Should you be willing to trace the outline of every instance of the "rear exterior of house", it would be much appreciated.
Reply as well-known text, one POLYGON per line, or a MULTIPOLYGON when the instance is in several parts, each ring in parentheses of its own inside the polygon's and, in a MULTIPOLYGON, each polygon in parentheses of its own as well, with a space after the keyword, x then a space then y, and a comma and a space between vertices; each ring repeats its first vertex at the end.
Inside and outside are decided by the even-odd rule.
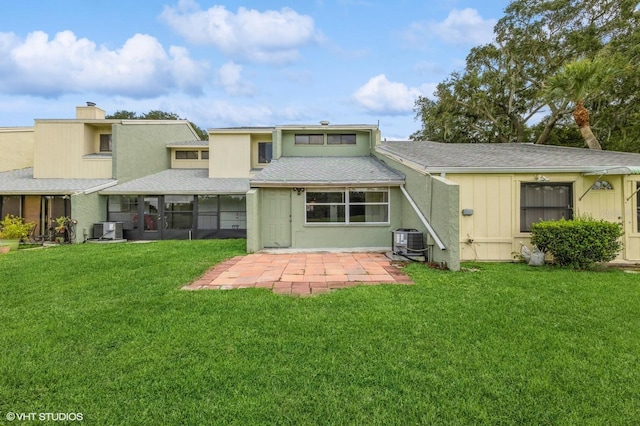
POLYGON ((379 151, 426 173, 441 176, 459 185, 460 196, 459 201, 460 209, 456 214, 459 225, 458 241, 461 260, 510 261, 520 252, 522 244, 530 246, 530 224, 537 221, 568 219, 583 216, 621 223, 624 231, 623 242, 624 247, 617 260, 625 262, 640 262, 640 200, 637 192, 640 187, 640 154, 524 144, 444 144, 421 141, 411 142, 389 142, 382 145, 379 151))
POLYGON ((247 252, 269 249, 316 250, 336 249, 389 251, 394 247, 396 232, 410 232, 418 254, 455 270, 459 268, 458 223, 456 213, 459 209, 458 185, 449 180, 425 174, 378 152, 380 133, 375 125, 332 125, 328 124, 209 129, 209 141, 200 141, 188 122, 179 120, 133 120, 105 119, 105 111, 90 103, 76 108, 75 119, 37 119, 33 129, 1 129, 0 143, 12 157, 11 161, 3 160, 0 176, 0 215, 14 214, 38 225, 36 234, 52 239, 56 217, 70 217, 77 221, 75 234, 70 237, 75 243, 104 237, 115 223, 122 232, 118 237, 128 240, 227 238, 247 238, 247 252))
MULTIPOLYGON (((217 151, 246 153, 232 165, 222 164, 210 168, 210 176, 218 169, 240 176, 249 176, 250 189, 247 193, 247 250, 251 252, 267 249, 320 250, 332 249, 391 250, 394 231, 401 229, 411 229, 424 235, 424 250, 430 260, 446 264, 452 269, 459 269, 457 245, 457 224, 450 222, 450 212, 458 209, 457 185, 445 180, 423 176, 414 179, 412 170, 409 182, 415 193, 410 195, 405 186, 408 177, 374 152, 380 141, 379 128, 369 125, 332 125, 322 121, 319 125, 298 125, 254 128, 213 129, 209 131, 213 157, 217 151), (429 195, 435 185, 444 196, 441 203, 432 203, 429 195)), ((224 162, 232 162, 228 157, 224 162)))

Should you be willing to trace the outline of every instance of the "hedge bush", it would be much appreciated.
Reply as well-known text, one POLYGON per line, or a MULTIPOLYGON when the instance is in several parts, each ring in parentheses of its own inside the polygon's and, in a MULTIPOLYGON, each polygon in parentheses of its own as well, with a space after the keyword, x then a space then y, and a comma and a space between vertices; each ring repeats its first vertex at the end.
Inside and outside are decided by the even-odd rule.
POLYGON ((568 266, 583 269, 588 269, 600 262, 607 262, 613 260, 622 249, 622 244, 620 238, 623 234, 622 225, 602 220, 597 220, 589 218, 578 218, 573 220, 543 221, 532 224, 531 229, 531 243, 540 249, 551 254, 555 263, 562 266, 568 266))

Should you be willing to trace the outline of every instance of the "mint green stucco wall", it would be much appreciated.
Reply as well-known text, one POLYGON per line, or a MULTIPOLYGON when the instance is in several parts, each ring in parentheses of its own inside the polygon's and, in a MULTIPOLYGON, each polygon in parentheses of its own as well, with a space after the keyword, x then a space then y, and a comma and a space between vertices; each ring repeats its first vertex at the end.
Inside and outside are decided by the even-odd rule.
POLYGON ((375 136, 369 131, 355 131, 347 129, 344 130, 322 131, 314 129, 309 131, 301 130, 276 132, 280 138, 281 150, 275 151, 282 156, 365 156, 370 154, 371 148, 374 144, 375 136), (356 133, 356 145, 327 145, 326 134, 348 134, 356 133), (295 145, 295 134, 321 134, 325 135, 324 145, 295 145))
POLYGON ((96 192, 89 194, 80 194, 71 196, 71 204, 72 218, 78 221, 76 228, 76 233, 74 243, 82 243, 84 240, 84 233, 89 238, 93 238, 93 224, 106 220, 107 202, 107 197, 98 195, 96 192))
POLYGON ((452 270, 459 270, 460 266, 459 229, 459 185, 445 179, 421 173, 379 153, 374 154, 391 167, 405 175, 405 188, 421 212, 445 246, 447 250, 442 250, 435 245, 426 228, 406 198, 403 196, 402 207, 402 228, 412 228, 424 233, 427 237, 427 244, 432 246, 431 257, 434 262, 441 263, 446 263, 448 268, 452 270))
POLYGON ((300 195, 293 195, 291 201, 292 248, 380 248, 389 249, 391 245, 392 231, 400 226, 402 203, 402 195, 398 187, 390 189, 390 224, 386 225, 305 225, 305 219, 306 213, 304 192, 300 195))
POLYGON ((255 188, 249 190, 246 195, 247 239, 246 241, 248 253, 252 253, 261 249, 262 247, 260 227, 261 207, 260 200, 260 189, 255 188))
POLYGON ((113 177, 120 183, 125 182, 170 168, 171 164, 170 157, 170 150, 165 146, 169 143, 174 142, 195 140, 197 138, 186 123, 141 123, 114 124, 112 136, 113 142, 113 177))

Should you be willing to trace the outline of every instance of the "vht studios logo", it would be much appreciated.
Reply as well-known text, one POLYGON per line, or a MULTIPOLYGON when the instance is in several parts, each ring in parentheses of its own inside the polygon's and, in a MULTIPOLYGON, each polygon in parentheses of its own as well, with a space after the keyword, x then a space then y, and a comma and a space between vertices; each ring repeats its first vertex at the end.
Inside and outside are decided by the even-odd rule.
POLYGON ((54 412, 38 413, 32 412, 28 413, 24 413, 8 412, 5 417, 9 421, 83 421, 83 413, 52 413, 54 412))

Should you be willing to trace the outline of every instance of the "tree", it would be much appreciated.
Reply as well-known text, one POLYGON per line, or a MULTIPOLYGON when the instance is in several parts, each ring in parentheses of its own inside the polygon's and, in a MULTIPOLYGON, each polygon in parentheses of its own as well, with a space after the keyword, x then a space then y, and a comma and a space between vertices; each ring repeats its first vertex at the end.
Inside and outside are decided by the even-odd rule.
MULTIPOLYGON (((152 110, 145 114, 138 114, 135 112, 124 110, 117 110, 114 114, 105 116, 109 119, 124 119, 157 120, 184 120, 179 115, 175 113, 156 110, 152 110)), ((189 122, 201 140, 208 140, 208 133, 190 121, 189 122)))
POLYGON ((602 149, 601 145, 591 129, 589 117, 589 111, 585 106, 585 101, 594 94, 602 89, 606 84, 607 80, 613 77, 615 73, 611 67, 604 61, 599 59, 581 59, 567 64, 556 74, 547 79, 543 91, 545 96, 552 99, 562 99, 570 102, 574 105, 572 113, 574 119, 587 146, 591 149, 602 149))
POLYGON ((592 60, 605 54, 617 57, 616 61, 634 65, 605 86, 601 80, 592 79, 600 84, 600 90, 591 91, 590 97, 583 99, 583 106, 591 111, 591 127, 607 137, 601 139, 612 145, 623 136, 630 140, 640 140, 640 126, 637 121, 640 113, 640 103, 636 101, 640 86, 637 67, 640 15, 635 10, 637 1, 625 0, 514 0, 505 10, 505 15, 494 28, 495 41, 490 44, 473 48, 467 57, 464 72, 455 72, 438 86, 433 98, 419 97, 415 105, 416 118, 422 121, 422 129, 411 136, 415 139, 429 139, 450 142, 523 142, 545 143, 563 141, 556 133, 571 123, 570 118, 576 104, 566 96, 558 97, 541 96, 549 79, 564 72, 567 64, 583 59, 592 60), (603 120, 620 116, 615 111, 623 112, 624 119, 603 120))

